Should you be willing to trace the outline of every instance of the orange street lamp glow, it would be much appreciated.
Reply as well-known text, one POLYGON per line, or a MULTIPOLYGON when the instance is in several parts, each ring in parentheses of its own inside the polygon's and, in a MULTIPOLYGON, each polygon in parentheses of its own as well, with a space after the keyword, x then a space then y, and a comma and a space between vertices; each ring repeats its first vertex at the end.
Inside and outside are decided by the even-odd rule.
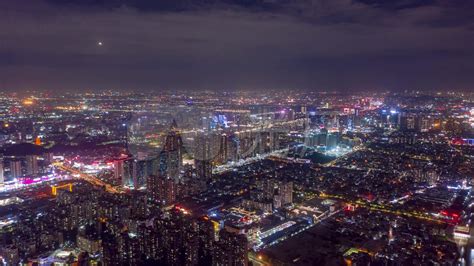
POLYGON ((34 103, 33 100, 29 99, 25 99, 23 102, 24 105, 32 105, 34 103))

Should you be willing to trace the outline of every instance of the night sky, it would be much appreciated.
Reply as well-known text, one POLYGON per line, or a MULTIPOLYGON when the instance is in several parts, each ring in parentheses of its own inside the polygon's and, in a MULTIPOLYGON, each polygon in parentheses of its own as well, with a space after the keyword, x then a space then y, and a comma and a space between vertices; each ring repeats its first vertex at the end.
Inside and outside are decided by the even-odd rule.
POLYGON ((0 0, 0 88, 13 90, 36 89, 136 89, 149 90, 167 88, 194 89, 234 89, 293 88, 331 90, 389 89, 393 90, 416 89, 474 89, 474 0, 228 0, 129 0, 0 0))

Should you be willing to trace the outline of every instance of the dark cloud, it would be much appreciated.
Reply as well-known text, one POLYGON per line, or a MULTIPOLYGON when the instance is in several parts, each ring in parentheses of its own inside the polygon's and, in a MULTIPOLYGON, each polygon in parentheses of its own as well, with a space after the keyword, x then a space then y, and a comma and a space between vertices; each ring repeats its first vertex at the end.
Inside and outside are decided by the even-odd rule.
POLYGON ((469 88, 473 83, 474 58, 472 29, 474 21, 470 1, 407 0, 403 1, 347 0, 229 0, 225 1, 203 0, 128 1, 124 0, 55 0, 41 1, 25 0, 20 4, 15 1, 0 1, 0 87, 4 89, 43 88, 137 88, 148 89, 171 88, 354 88, 469 88))
POLYGON ((406 9, 415 8, 433 5, 437 4, 437 0, 399 0, 395 1, 389 0, 359 0, 359 2, 369 5, 373 7, 386 9, 389 10, 399 10, 406 9))

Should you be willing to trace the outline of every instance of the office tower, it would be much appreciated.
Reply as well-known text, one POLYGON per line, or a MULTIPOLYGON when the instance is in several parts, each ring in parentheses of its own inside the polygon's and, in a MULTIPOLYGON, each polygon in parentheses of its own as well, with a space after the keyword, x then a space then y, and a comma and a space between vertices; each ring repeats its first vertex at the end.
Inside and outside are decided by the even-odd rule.
POLYGON ((228 160, 236 162, 237 161, 241 158, 239 157, 240 151, 240 143, 238 137, 235 135, 231 135, 230 137, 229 135, 228 148, 228 160))
POLYGON ((327 144, 328 130, 326 128, 322 128, 324 129, 321 129, 319 135, 318 133, 316 145, 321 146, 326 146, 327 144))
POLYGON ((181 137, 177 130, 176 121, 173 120, 172 126, 165 139, 163 149, 160 154, 160 162, 161 174, 165 175, 168 178, 173 179, 177 183, 179 182, 182 165, 183 145, 181 137))
POLYGON ((326 140, 326 149, 328 150, 333 149, 337 147, 338 141, 339 138, 337 134, 328 134, 326 140))
POLYGON ((219 161, 221 151, 227 149, 222 147, 222 144, 226 144, 226 140, 222 139, 222 135, 208 132, 199 132, 195 138, 194 147, 193 152, 194 150, 194 159, 196 160, 219 161))
POLYGON ((270 134, 270 132, 266 131, 262 131, 264 132, 260 132, 260 133, 257 137, 257 145, 256 152, 259 154, 263 154, 269 152, 270 134))
POLYGON ((153 174, 152 172, 148 172, 147 161, 148 160, 135 160, 134 162, 135 170, 136 176, 135 174, 134 184, 134 188, 136 189, 146 184, 146 177, 153 174))
POLYGON ((212 265, 226 265, 243 266, 248 265, 247 244, 248 246, 247 238, 243 235, 232 233, 225 230, 222 230, 219 235, 219 240, 216 244, 213 250, 213 260, 212 265))
POLYGON ((143 158, 139 160, 135 160, 136 174, 136 179, 135 177, 136 184, 133 185, 136 187, 140 187, 146 184, 146 180, 148 176, 153 175, 158 175, 159 169, 159 161, 157 157, 151 157, 145 158, 141 157, 143 158))
POLYGON ((280 143, 279 142, 279 133, 272 130, 267 130, 269 131, 263 131, 259 133, 260 134, 256 136, 257 144, 257 145, 256 149, 257 153, 262 154, 271 152, 279 148, 280 143))
POLYGON ((120 158, 115 160, 114 163, 114 174, 115 182, 119 182, 123 186, 127 186, 136 185, 137 183, 136 176, 137 178, 136 165, 134 159, 129 157, 124 157, 126 158, 120 158))
POLYGON ((271 131, 270 140, 270 151, 274 151, 280 149, 280 135, 283 133, 276 131, 271 131))
POLYGON ((39 158, 35 155, 30 155, 26 156, 26 174, 29 175, 37 175, 39 172, 38 163, 37 159, 39 158))
POLYGON ((123 185, 133 186, 136 190, 138 187, 137 168, 137 161, 132 158, 127 159, 129 160, 125 160, 124 164, 124 168, 125 178, 124 177, 125 184, 123 181, 122 184, 123 185))
POLYGON ((207 181, 211 180, 212 174, 212 165, 213 155, 211 141, 211 137, 208 133, 204 133, 197 135, 195 140, 194 157, 194 161, 197 175, 199 179, 207 181))
POLYGON ((217 159, 218 161, 222 147, 222 136, 211 134, 206 132, 198 135, 195 140, 194 157, 195 166, 197 175, 199 179, 207 182, 211 180, 212 176, 212 166, 213 160, 217 159), (217 142, 217 145, 212 144, 217 142))
POLYGON ((12 178, 17 178, 22 176, 22 172, 21 161, 17 160, 12 160, 14 161, 10 161, 10 174, 12 178))
POLYGON ((257 140, 258 142, 257 136, 253 131, 247 130, 248 131, 244 131, 236 132, 235 135, 238 141, 236 142, 239 144, 238 151, 238 156, 241 160, 242 159, 249 157, 255 156, 257 149, 258 145, 257 140))
POLYGON ((218 158, 217 159, 218 163, 223 164, 227 162, 228 158, 228 147, 229 149, 228 141, 228 137, 226 133, 224 133, 220 135, 220 142, 218 158))
POLYGON ((124 168, 123 163, 124 165, 124 160, 120 159, 118 159, 114 161, 114 177, 116 182, 119 181, 122 183, 123 181, 122 182, 124 175, 124 168))

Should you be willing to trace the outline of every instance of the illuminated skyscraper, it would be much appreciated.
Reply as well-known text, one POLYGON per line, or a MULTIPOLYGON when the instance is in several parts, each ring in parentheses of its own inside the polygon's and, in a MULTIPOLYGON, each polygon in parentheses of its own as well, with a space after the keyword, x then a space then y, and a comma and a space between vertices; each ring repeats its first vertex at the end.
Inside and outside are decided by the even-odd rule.
POLYGON ((22 174, 21 161, 17 160, 12 160, 14 161, 10 161, 10 174, 12 178, 17 178, 21 176, 22 176, 22 174))
POLYGON ((173 204, 176 200, 177 188, 176 184, 173 179, 168 179, 162 178, 159 183, 160 185, 160 189, 162 201, 165 205, 173 204))
POLYGON ((194 160, 197 174, 198 178, 202 180, 209 181, 212 177, 212 162, 215 157, 218 153, 219 145, 212 145, 213 140, 219 140, 218 136, 205 133, 197 135, 195 141, 194 156, 194 160))
POLYGON ((196 160, 195 158, 195 165, 198 178, 207 182, 211 180, 212 178, 212 165, 211 161, 207 160, 196 160))
POLYGON ((134 160, 130 157, 122 157, 117 159, 114 162, 114 177, 116 182, 121 182, 119 183, 123 186, 129 186, 137 184, 136 179, 137 174, 136 169, 136 165, 134 160))
POLYGON ((159 188, 159 177, 156 175, 148 175, 146 181, 147 191, 147 195, 148 201, 156 203, 159 203, 160 201, 159 188))
POLYGON ((333 149, 337 147, 338 141, 339 136, 336 134, 328 134, 326 140, 326 149, 328 150, 333 149))
POLYGON ((135 160, 136 174, 136 179, 134 185, 135 187, 139 187, 145 184, 146 182, 147 177, 151 175, 158 175, 159 171, 159 161, 157 157, 151 157, 143 158, 143 156, 140 160, 135 160))
POLYGON ((35 155, 29 155, 27 156, 26 157, 26 174, 29 175, 36 175, 39 173, 38 162, 38 157, 35 155))
POLYGON ((232 135, 229 137, 227 153, 228 155, 228 160, 233 161, 235 161, 234 162, 239 160, 240 148, 240 143, 238 138, 236 135, 232 135))
POLYGON ((176 200, 176 196, 177 186, 173 180, 162 176, 151 175, 147 177, 147 189, 148 199, 152 202, 168 205, 174 203, 176 200))
POLYGON ((118 159, 114 161, 114 176, 115 180, 120 180, 122 183, 122 181, 124 174, 124 169, 123 165, 124 161, 119 159, 118 159))
POLYGON ((218 158, 218 162, 222 164, 226 163, 228 159, 228 147, 229 149, 228 139, 229 139, 226 133, 223 133, 220 137, 220 144, 218 158))
POLYGON ((279 193, 281 196, 281 203, 282 205, 289 204, 293 203, 293 183, 291 182, 283 182, 279 184, 279 193))
POLYGON ((161 175, 162 174, 168 178, 173 179, 176 183, 179 182, 182 165, 183 145, 181 137, 177 129, 176 121, 173 120, 172 126, 165 139, 164 147, 160 154, 161 175))

